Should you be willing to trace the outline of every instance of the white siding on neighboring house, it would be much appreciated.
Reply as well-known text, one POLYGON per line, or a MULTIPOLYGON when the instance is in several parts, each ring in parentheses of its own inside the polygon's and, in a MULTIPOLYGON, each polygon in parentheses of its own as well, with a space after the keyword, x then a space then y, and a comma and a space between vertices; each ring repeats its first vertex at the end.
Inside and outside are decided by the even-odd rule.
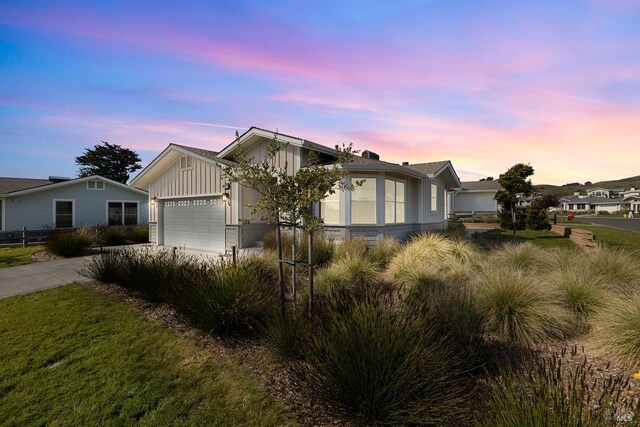
POLYGON ((453 211, 463 213, 480 212, 487 212, 496 213, 498 208, 497 200, 494 199, 495 191, 484 192, 462 191, 455 195, 454 200, 454 206, 453 211))

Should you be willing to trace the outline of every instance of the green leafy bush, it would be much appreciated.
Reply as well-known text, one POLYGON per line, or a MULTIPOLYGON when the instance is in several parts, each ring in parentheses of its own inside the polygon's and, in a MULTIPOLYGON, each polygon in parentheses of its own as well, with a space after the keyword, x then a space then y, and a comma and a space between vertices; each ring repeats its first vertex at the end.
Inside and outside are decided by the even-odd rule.
POLYGON ((47 250, 53 254, 65 257, 72 257, 80 254, 93 243, 90 229, 81 229, 83 228, 70 231, 52 231, 49 235, 49 239, 45 245, 47 250))
POLYGON ((526 224, 527 229, 534 230, 549 230, 551 226, 548 216, 547 210, 542 203, 542 199, 534 199, 531 204, 527 209, 526 224))
MULTIPOLYGON (((628 398, 625 392, 629 385, 628 379, 614 376, 602 377, 596 371, 586 360, 573 366, 563 361, 565 354, 564 349, 562 353, 540 358, 533 356, 523 362, 521 369, 517 371, 512 368, 502 368, 500 374, 489 382, 489 414, 481 414, 476 417, 476 424, 480 426, 493 427, 534 426, 586 426, 613 427, 622 425, 635 426, 640 422, 640 414, 638 410, 638 402, 628 398)), ((572 356, 576 356, 577 348, 573 348, 572 356)))
MULTIPOLYGON (((512 215, 510 209, 502 209, 498 214, 499 223, 501 228, 507 230, 513 230, 512 221, 512 215)), ((515 208, 516 213, 516 217, 515 226, 516 230, 524 230, 526 227, 526 208, 515 208)))
POLYGON ((507 341, 528 344, 538 343, 553 338, 562 338, 570 328, 570 315, 561 305, 558 290, 554 289, 522 271, 492 263, 485 266, 476 278, 474 284, 477 297, 477 305, 483 319, 485 331, 507 341))
POLYGON ((460 374, 454 355, 437 339, 433 327, 424 323, 419 309, 411 307, 398 309, 389 298, 356 302, 350 311, 336 311, 322 317, 306 346, 305 364, 296 365, 295 376, 305 382, 312 394, 325 403, 327 409, 336 416, 364 425, 384 424, 393 425, 419 424, 436 425, 452 424, 461 419, 465 411, 465 397, 460 374))

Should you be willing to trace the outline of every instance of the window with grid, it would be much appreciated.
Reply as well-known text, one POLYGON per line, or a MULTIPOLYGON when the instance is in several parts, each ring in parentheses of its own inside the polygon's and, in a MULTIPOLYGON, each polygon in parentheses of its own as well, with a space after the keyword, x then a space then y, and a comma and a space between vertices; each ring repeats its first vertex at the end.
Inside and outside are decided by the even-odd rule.
POLYGON ((108 202, 108 225, 112 226, 117 225, 136 225, 138 222, 138 204, 135 202, 108 202))

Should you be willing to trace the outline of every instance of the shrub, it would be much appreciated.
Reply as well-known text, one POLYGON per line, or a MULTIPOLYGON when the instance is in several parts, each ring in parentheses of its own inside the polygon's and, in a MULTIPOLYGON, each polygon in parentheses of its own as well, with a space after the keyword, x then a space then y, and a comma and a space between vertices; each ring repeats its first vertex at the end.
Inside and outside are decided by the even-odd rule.
POLYGON ((309 326, 309 318, 308 313, 302 306, 295 311, 288 307, 283 314, 279 308, 271 310, 266 317, 262 330, 264 336, 269 346, 284 360, 296 359, 302 356, 303 352, 303 340, 310 331, 309 326))
POLYGON ((437 340, 433 329, 421 321, 421 316, 411 309, 399 310, 388 301, 359 301, 352 310, 324 317, 317 333, 310 337, 305 354, 306 364, 297 365, 294 373, 306 383, 311 393, 323 401, 330 412, 339 417, 365 425, 380 424, 418 424, 441 425, 453 423, 461 416, 465 396, 461 387, 460 374, 454 355, 437 340))
POLYGON ((335 259, 339 259, 343 258, 347 256, 354 256, 365 257, 367 253, 367 245, 364 236, 357 236, 350 239, 346 239, 340 242, 336 247, 334 255, 335 259))
POLYGON ((54 231, 50 233, 46 246, 47 250, 53 254, 65 257, 71 257, 79 255, 82 251, 90 246, 93 242, 90 231, 89 229, 79 229, 71 231, 54 231))
MULTIPOLYGON (((332 240, 326 238, 320 233, 314 233, 314 264, 317 266, 324 266, 331 262, 334 256, 335 246, 332 240)), ((308 260, 308 235, 304 232, 298 230, 297 235, 296 259, 305 262, 308 260)), ((283 231, 282 236, 283 259, 291 259, 293 237, 291 232, 283 231)), ((269 231, 263 238, 263 246, 265 250, 270 250, 277 251, 276 231, 269 231)))
POLYGON ((541 199, 534 199, 531 203, 531 205, 527 208, 526 225, 527 228, 533 230, 549 230, 551 227, 548 215, 547 209, 543 205, 541 199))
POLYGON ((604 354, 617 359, 621 359, 629 362, 635 365, 640 359, 640 293, 628 297, 614 299, 596 315, 592 321, 593 331, 593 339, 599 346, 604 354))
POLYGON ((386 236, 383 239, 378 241, 376 245, 369 250, 368 255, 370 259, 378 264, 382 268, 386 268, 390 261, 393 256, 399 251, 401 247, 399 243, 395 238, 386 236))
POLYGON ((640 286, 640 272, 637 261, 630 253, 622 249, 603 246, 598 246, 595 250, 588 252, 586 260, 586 264, 591 274, 602 275, 608 284, 620 291, 627 293, 634 293, 640 286))
POLYGON ((106 246, 116 246, 125 245, 127 241, 127 233, 125 229, 121 227, 110 226, 103 229, 100 233, 99 239, 102 244, 106 246))
POLYGON ((135 243, 149 243, 149 226, 140 226, 138 227, 133 227, 128 229, 128 234, 127 236, 129 240, 135 243))
POLYGON ((485 331, 505 340, 512 342, 528 344, 538 343, 551 338, 562 338, 564 334, 569 328, 569 313, 560 305, 558 292, 533 277, 526 274, 519 270, 499 266, 487 265, 477 276, 475 284, 478 308, 483 318, 485 331))
POLYGON ((539 269, 547 264, 548 258, 544 250, 530 242, 523 243, 510 243, 506 244, 501 248, 493 252, 490 258, 493 263, 500 265, 508 266, 514 269, 526 271, 530 271, 539 269))
POLYGON ((574 322, 578 332, 588 329, 590 317, 601 307, 603 306, 607 292, 606 284, 602 276, 597 274, 593 274, 580 263, 571 266, 553 271, 547 277, 548 284, 553 288, 560 290, 562 301, 566 308, 574 314, 574 322))
MULTIPOLYGON (((500 375, 489 382, 490 397, 489 401, 490 415, 476 417, 477 425, 489 427, 533 426, 601 426, 638 425, 640 418, 638 410, 638 402, 626 397, 625 391, 629 386, 629 380, 613 376, 603 377, 587 362, 567 366, 563 361, 565 354, 564 349, 562 353, 540 358, 533 356, 523 362, 521 372, 517 372, 510 368, 502 368, 500 375)), ((577 348, 573 348, 572 356, 576 356, 577 348)))
MULTIPOLYGON (((503 209, 498 213, 498 217, 501 228, 507 230, 512 230, 512 215, 510 209, 503 209)), ((516 208, 516 218, 515 225, 516 230, 524 230, 526 227, 526 208, 516 208)))

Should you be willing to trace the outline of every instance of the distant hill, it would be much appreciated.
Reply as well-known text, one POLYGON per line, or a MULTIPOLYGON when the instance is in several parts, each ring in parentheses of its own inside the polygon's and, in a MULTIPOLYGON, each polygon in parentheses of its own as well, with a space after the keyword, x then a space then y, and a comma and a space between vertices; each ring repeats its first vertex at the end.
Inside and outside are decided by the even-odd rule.
POLYGON ((551 194, 560 196, 571 195, 575 192, 579 191, 583 194, 585 194, 587 189, 599 187, 606 188, 623 188, 627 190, 631 187, 640 188, 640 175, 631 177, 618 180, 594 182, 587 186, 577 183, 571 183, 560 186, 549 185, 547 184, 534 185, 535 190, 543 194, 551 194))

